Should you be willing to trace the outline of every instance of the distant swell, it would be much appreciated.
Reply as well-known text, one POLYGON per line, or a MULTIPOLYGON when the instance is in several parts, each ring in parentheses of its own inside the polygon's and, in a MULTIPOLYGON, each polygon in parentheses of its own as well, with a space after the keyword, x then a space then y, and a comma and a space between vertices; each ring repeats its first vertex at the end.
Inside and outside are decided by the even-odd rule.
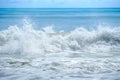
POLYGON ((24 26, 20 28, 16 26, 12 26, 5 30, 0 31, 0 54, 12 54, 29 55, 37 54, 40 55, 44 55, 44 53, 53 53, 66 51, 79 52, 99 53, 110 52, 120 52, 120 27, 111 27, 113 28, 103 26, 93 30, 88 30, 84 28, 81 27, 69 32, 67 32, 61 31, 57 32, 52 29, 52 27, 47 27, 43 29, 39 30, 36 30, 32 28, 33 26, 27 22, 25 22, 24 26))

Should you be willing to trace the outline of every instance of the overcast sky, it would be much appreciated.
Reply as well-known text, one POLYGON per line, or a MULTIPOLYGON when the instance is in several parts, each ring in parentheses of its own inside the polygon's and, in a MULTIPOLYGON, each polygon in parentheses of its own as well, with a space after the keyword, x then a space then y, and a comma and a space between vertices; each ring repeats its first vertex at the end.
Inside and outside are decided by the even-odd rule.
POLYGON ((99 8, 97 7, 101 8, 108 7, 106 8, 111 7, 119 7, 120 9, 120 0, 0 0, 0 8, 99 8))

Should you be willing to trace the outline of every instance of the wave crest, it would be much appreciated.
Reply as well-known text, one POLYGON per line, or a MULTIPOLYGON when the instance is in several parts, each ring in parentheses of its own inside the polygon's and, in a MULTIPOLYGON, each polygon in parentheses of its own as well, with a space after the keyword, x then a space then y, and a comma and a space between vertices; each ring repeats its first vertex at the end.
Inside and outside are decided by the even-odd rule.
POLYGON ((88 30, 84 28, 81 27, 69 32, 59 31, 58 32, 52 29, 52 27, 48 27, 41 30, 37 30, 33 29, 31 24, 27 23, 25 23, 24 27, 21 28, 16 26, 12 26, 5 30, 1 31, 0 32, 0 54, 19 54, 23 55, 32 54, 38 54, 40 55, 46 53, 51 53, 67 51, 75 51, 79 52, 83 51, 88 52, 96 52, 94 53, 103 52, 120 52, 120 28, 118 27, 111 27, 113 28, 108 27, 104 27, 100 28, 100 27, 96 29, 92 30, 88 30))

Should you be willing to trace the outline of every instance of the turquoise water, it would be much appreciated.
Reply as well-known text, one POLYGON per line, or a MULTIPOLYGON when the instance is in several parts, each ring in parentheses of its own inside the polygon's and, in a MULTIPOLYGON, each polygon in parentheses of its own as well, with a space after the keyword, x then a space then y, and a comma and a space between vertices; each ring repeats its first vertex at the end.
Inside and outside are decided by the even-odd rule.
POLYGON ((48 26, 54 26, 56 30, 64 30, 69 31, 81 26, 84 27, 89 28, 93 28, 99 25, 104 25, 109 26, 116 27, 120 26, 120 8, 94 8, 96 9, 92 8, 74 8, 42 8, 1 8, 0 11, 0 29, 5 29, 12 25, 16 25, 21 26, 23 24, 22 21, 22 20, 26 18, 30 20, 30 21, 34 23, 34 28, 40 29, 40 28, 48 26))
POLYGON ((50 9, 14 9, 8 8, 10 9, 0 9, 0 80, 120 80, 120 9, 111 9, 113 8, 105 9, 56 9, 58 8, 50 9))

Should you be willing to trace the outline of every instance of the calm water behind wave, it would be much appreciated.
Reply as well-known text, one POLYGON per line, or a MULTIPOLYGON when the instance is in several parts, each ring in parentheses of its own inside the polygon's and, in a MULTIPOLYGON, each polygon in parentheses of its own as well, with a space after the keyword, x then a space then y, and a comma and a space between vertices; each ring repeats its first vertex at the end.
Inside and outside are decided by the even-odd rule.
POLYGON ((118 8, 100 8, 101 9, 95 8, 96 9, 92 8, 74 8, 44 8, 46 9, 42 8, 1 8, 0 11, 0 29, 5 29, 9 27, 11 25, 16 25, 21 26, 22 24, 22 20, 26 18, 30 20, 35 23, 35 28, 40 29, 42 27, 44 27, 54 25, 57 31, 58 30, 62 30, 69 31, 82 26, 82 27, 91 28, 95 27, 99 25, 103 25, 115 27, 118 26, 116 27, 120 26, 120 9, 118 8))

